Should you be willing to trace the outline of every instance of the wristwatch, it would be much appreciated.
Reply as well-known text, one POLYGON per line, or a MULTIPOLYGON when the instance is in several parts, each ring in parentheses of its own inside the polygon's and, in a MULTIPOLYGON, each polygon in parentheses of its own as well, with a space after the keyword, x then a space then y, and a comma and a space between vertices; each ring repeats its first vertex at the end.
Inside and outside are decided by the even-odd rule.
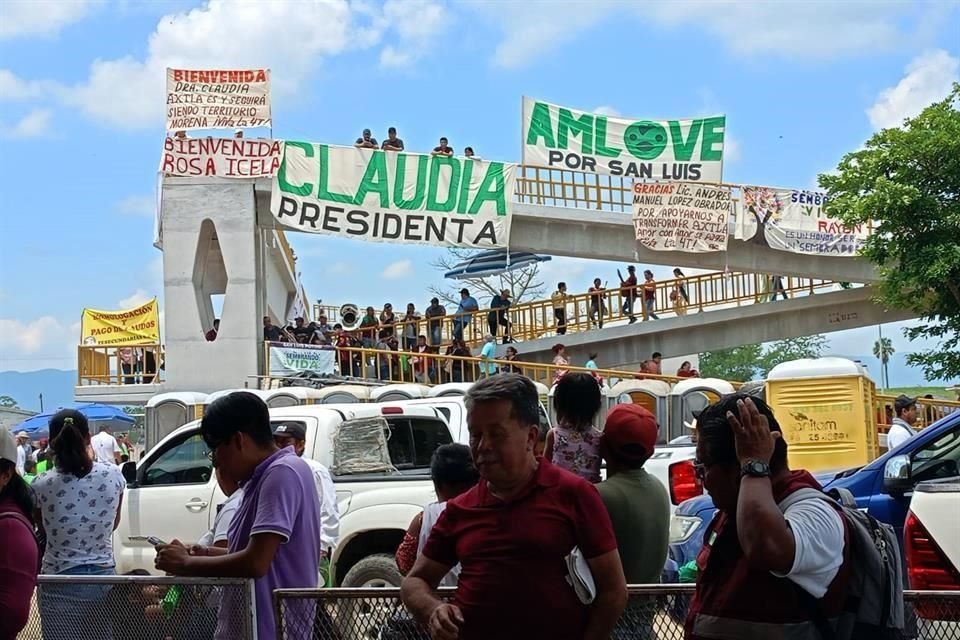
POLYGON ((741 477, 745 476, 756 477, 770 477, 771 473, 770 468, 768 463, 757 460, 749 460, 741 466, 741 477))

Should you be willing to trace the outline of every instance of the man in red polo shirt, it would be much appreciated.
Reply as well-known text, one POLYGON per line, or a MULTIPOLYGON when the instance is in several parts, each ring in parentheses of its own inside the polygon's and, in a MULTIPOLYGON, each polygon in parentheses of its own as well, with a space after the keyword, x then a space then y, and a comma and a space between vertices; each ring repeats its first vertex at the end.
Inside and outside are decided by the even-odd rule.
POLYGON ((533 454, 539 435, 538 396, 533 382, 517 374, 499 374, 478 381, 466 394, 467 418, 472 456, 482 479, 474 488, 450 501, 432 531, 423 551, 402 585, 402 599, 416 618, 428 627, 433 640, 528 640, 535 637, 556 640, 607 640, 627 603, 626 584, 609 516, 593 485, 533 454), (583 605, 568 581, 565 557, 577 546, 587 561, 597 588, 593 604, 583 605), (445 574, 459 562, 462 567, 457 591, 450 604, 438 600, 433 592, 445 574))

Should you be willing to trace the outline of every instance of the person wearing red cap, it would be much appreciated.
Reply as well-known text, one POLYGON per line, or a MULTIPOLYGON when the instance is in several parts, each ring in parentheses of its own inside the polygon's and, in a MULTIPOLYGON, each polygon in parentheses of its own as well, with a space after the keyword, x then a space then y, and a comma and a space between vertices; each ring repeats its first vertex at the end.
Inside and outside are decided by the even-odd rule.
POLYGON ((609 412, 600 441, 600 454, 607 464, 607 479, 596 486, 611 518, 623 568, 628 584, 650 584, 659 582, 668 551, 670 512, 669 498, 663 484, 642 467, 652 454, 657 441, 659 428, 655 416, 642 406, 631 404, 619 404, 609 412))

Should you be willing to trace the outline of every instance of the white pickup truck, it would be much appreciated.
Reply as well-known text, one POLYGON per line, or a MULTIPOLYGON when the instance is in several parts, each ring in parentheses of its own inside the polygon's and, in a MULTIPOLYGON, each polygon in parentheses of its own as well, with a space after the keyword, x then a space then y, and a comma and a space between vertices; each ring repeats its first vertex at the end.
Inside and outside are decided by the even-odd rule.
MULTIPOLYGON (((333 469, 335 434, 356 420, 382 416, 389 427, 388 442, 389 457, 396 471, 333 476, 340 513, 340 540, 334 552, 331 567, 336 585, 353 587, 398 585, 401 578, 392 558, 411 519, 436 497, 429 475, 430 458, 438 446, 456 441, 447 425, 448 416, 435 406, 408 406, 403 403, 378 404, 312 405, 270 409, 271 420, 300 421, 306 426, 306 455, 333 469)), ((135 467, 124 468, 129 481, 124 497, 120 524, 113 539, 118 573, 141 568, 152 572, 155 552, 145 539, 146 535, 168 540, 195 541, 210 528, 218 509, 226 499, 218 488, 197 421, 179 428, 159 442, 135 467)))
MULTIPOLYGON (((960 476, 941 480, 921 482, 914 487, 909 510, 904 527, 904 548, 910 589, 940 591, 960 591, 960 476)), ((938 600, 919 601, 915 606, 920 627, 937 635, 924 635, 921 637, 960 637, 960 604, 955 600, 938 600)))

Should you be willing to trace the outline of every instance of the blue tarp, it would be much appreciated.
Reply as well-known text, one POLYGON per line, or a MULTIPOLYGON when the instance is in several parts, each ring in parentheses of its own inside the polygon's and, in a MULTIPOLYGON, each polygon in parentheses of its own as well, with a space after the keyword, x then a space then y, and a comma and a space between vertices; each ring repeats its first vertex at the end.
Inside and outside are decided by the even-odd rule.
MULTIPOLYGON (((120 407, 96 403, 83 403, 69 408, 75 408, 86 416, 91 425, 91 432, 96 433, 101 423, 108 423, 112 429, 124 429, 135 423, 135 418, 126 414, 120 407)), ((48 436, 49 421, 58 410, 36 415, 29 418, 11 428, 14 433, 25 431, 34 439, 48 436)))

